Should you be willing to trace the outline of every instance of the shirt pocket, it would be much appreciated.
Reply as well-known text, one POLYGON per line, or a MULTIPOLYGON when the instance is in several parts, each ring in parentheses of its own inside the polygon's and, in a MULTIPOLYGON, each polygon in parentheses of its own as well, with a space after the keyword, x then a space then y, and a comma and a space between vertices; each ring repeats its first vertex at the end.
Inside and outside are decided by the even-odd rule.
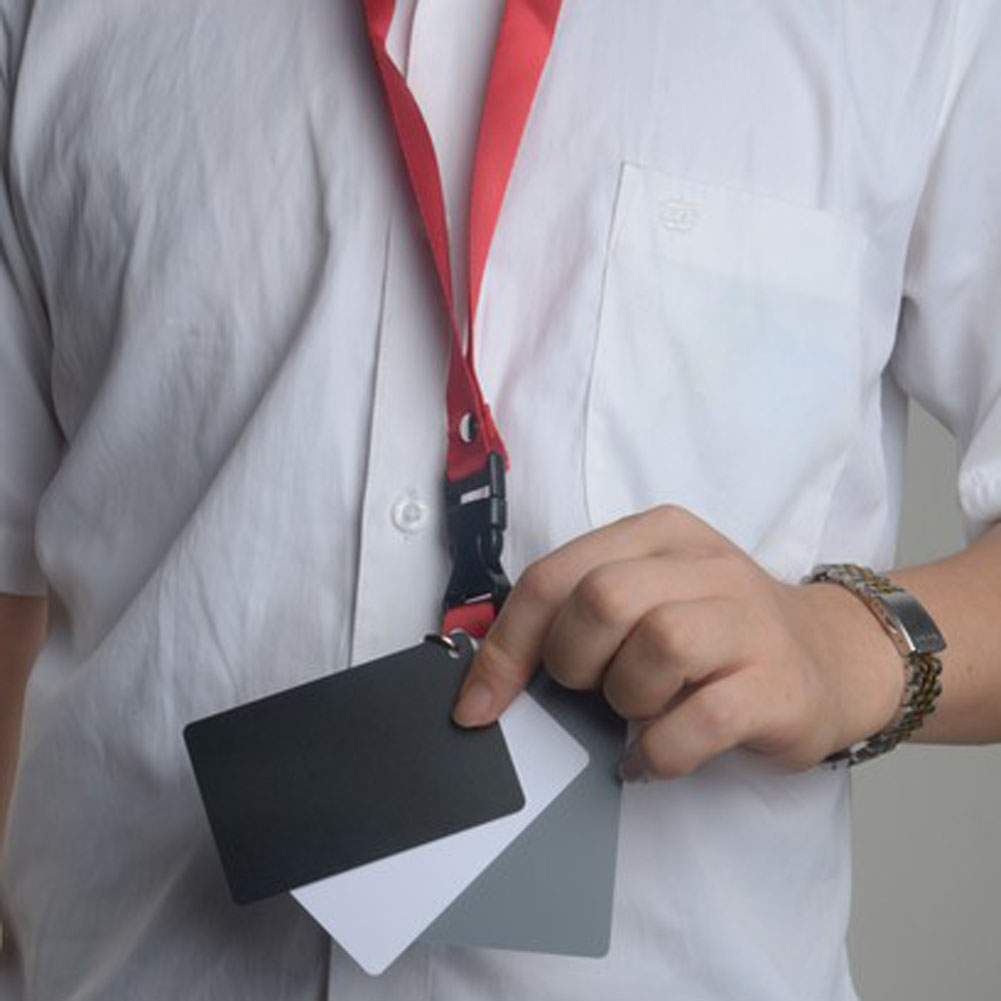
POLYGON ((626 163, 621 170, 587 405, 585 486, 589 517, 594 525, 662 503, 680 504, 711 523, 780 576, 796 577, 812 562, 835 484, 859 424, 860 378, 859 290, 862 236, 854 220, 734 188, 709 184, 626 163))

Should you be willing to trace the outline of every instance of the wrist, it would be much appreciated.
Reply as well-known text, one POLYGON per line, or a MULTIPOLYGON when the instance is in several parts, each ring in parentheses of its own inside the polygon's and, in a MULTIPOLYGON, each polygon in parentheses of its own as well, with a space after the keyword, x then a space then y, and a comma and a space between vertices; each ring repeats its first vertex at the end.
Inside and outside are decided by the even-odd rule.
POLYGON ((801 584, 796 588, 808 615, 807 624, 815 662, 821 675, 821 683, 828 696, 828 754, 836 753, 861 741, 891 725, 900 717, 905 696, 906 676, 900 655, 879 622, 858 598, 838 583, 801 584))

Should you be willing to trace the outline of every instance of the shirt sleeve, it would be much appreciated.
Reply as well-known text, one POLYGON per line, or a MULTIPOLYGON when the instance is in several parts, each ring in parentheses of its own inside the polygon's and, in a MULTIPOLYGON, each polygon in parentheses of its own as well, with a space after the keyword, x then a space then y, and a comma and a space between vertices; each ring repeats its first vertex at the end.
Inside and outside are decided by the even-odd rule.
POLYGON ((892 368, 899 385, 953 432, 960 450, 959 497, 968 536, 973 539, 1001 517, 1001 1, 971 0, 959 9, 954 36, 954 62, 938 124, 938 140, 911 238, 904 281, 904 301, 892 368))
POLYGON ((35 554, 35 525, 39 501, 58 464, 61 442, 51 403, 51 344, 45 312, 21 241, 12 199, 8 153, 10 114, 8 81, 5 72, 0 80, 0 163, 3 172, 0 181, 0 593, 41 594, 46 585, 35 554))

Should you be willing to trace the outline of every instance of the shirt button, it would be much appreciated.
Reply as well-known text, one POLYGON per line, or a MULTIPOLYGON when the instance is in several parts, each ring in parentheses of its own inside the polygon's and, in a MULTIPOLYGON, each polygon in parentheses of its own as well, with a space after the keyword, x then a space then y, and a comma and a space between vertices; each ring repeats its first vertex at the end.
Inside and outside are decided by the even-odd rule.
POLYGON ((394 504, 391 513, 393 523, 397 529, 408 534, 415 534, 423 530, 427 525, 430 513, 427 505, 412 496, 400 497, 394 504))

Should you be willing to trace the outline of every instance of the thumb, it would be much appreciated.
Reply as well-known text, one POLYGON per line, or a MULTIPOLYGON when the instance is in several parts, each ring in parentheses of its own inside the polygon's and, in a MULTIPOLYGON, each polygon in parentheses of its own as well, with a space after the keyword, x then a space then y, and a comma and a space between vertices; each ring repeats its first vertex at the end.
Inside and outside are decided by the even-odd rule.
POLYGON ((501 715, 510 703, 528 683, 534 673, 534 664, 530 665, 515 660, 488 638, 484 640, 473 660, 453 710, 453 720, 462 727, 476 727, 490 725, 501 715))
POLYGON ((545 604, 529 596, 527 587, 516 585, 508 597, 489 633, 481 643, 474 657, 453 710, 453 720, 462 727, 484 726, 494 722, 531 680, 539 663, 542 645, 551 623, 552 612, 545 604))

